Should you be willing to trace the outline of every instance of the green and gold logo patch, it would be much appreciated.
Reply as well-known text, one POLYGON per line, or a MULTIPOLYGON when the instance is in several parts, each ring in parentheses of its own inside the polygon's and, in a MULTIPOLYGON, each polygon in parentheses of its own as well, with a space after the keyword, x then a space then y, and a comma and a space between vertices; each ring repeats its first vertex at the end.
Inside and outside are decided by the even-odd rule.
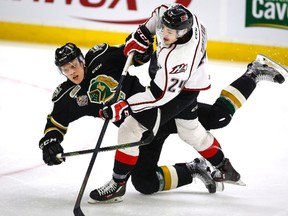
MULTIPOLYGON (((103 75, 99 75, 90 81, 90 84, 89 89, 87 93, 89 97, 90 102, 93 103, 104 104, 111 100, 114 96, 118 83, 116 80, 109 76, 103 75)), ((119 97, 123 99, 125 99, 125 94, 122 92, 121 92, 119 97)))

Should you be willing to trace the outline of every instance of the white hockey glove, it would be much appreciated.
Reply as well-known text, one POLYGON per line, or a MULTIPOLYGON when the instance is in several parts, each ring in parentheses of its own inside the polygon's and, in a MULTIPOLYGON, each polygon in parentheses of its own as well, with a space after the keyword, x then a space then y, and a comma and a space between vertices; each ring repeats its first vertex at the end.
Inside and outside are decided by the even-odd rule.
POLYGON ((140 25, 138 29, 133 33, 129 35, 126 39, 126 42, 124 50, 124 55, 127 56, 131 53, 129 52, 135 51, 140 53, 144 53, 149 47, 149 45, 153 43, 154 40, 150 32, 146 27, 145 25, 140 25))

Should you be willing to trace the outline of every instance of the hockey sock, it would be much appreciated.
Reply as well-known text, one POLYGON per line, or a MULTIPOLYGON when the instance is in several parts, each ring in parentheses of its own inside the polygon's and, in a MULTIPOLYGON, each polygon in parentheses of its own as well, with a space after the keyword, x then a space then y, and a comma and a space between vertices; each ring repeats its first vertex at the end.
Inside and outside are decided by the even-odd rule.
POLYGON ((117 149, 115 156, 113 172, 113 178, 115 182, 127 181, 130 173, 134 167, 137 161, 138 157, 139 156, 134 156, 126 154, 125 153, 118 150, 117 149))
POLYGON ((243 75, 236 80, 228 86, 222 90, 219 99, 220 100, 227 106, 231 113, 233 115, 237 109, 239 109, 245 103, 248 98, 252 93, 256 87, 254 80, 247 76, 243 75))
POLYGON ((199 153, 200 154, 214 166, 215 166, 222 162, 224 158, 224 155, 220 145, 216 139, 214 138, 212 145, 208 148, 202 151, 198 151, 199 153))
POLYGON ((192 183, 193 179, 191 174, 188 169, 186 165, 186 163, 178 163, 180 164, 176 164, 173 166, 162 166, 158 168, 157 174, 160 184, 159 191, 164 190, 170 190, 176 188, 192 183))

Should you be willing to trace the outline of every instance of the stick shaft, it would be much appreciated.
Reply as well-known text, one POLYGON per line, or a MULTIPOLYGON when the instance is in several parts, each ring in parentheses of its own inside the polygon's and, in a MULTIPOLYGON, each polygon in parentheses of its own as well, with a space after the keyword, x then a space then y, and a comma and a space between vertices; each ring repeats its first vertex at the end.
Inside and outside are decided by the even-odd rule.
MULTIPOLYGON (((97 142, 96 146, 94 150, 86 173, 79 192, 74 207, 73 212, 75 216, 85 216, 81 209, 81 202, 87 183, 89 178, 96 159, 98 153, 103 139, 110 120, 106 119, 104 123, 97 142)), ((125 76, 126 76, 129 67, 133 57, 133 53, 130 53, 128 57, 122 72, 120 80, 113 98, 112 98, 111 102, 113 103, 117 101, 119 94, 121 90, 123 81, 125 76)))
MULTIPOLYGON (((102 147, 97 151, 102 152, 109 151, 126 148, 138 146, 146 145, 150 143, 153 139, 154 138, 154 134, 152 132, 147 138, 141 141, 132 143, 122 144, 111 146, 102 147)), ((85 150, 81 150, 72 152, 67 152, 62 154, 57 157, 61 158, 64 158, 73 156, 77 156, 87 154, 93 153, 94 151, 94 149, 89 149, 85 150)))

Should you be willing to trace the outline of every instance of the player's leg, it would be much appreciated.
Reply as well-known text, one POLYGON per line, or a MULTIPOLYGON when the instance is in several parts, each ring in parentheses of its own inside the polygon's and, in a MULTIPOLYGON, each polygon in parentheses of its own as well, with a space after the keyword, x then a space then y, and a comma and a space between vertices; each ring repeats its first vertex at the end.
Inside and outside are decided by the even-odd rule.
MULTIPOLYGON (((198 121, 197 114, 197 109, 193 109, 191 106, 184 111, 180 114, 179 114, 175 120, 179 137, 184 141, 194 147, 195 150, 215 167, 218 167, 222 165, 223 161, 227 160, 224 155, 223 151, 219 143, 215 137, 208 131, 204 128, 202 124, 198 121), (195 110, 192 113, 191 110, 195 110)), ((226 178, 221 181, 229 181, 238 182, 240 179, 240 174, 234 169, 231 164, 230 169, 226 171, 229 173, 226 178)), ((194 105, 196 106, 197 102, 194 105)))
POLYGON ((137 163, 133 170, 131 174, 131 179, 135 189, 141 193, 146 194, 151 194, 160 191, 164 191, 173 189, 189 184, 193 182, 193 178, 200 178, 207 188, 210 193, 216 193, 216 186, 211 176, 210 170, 206 164, 205 160, 201 159, 196 159, 191 162, 187 163, 180 163, 172 165, 167 165, 158 167, 158 163, 163 144, 169 134, 160 135, 161 131, 152 143, 148 145, 140 147, 140 152, 137 163))
POLYGON ((285 81, 283 74, 288 72, 280 69, 282 66, 275 63, 268 63, 272 60, 267 59, 265 60, 259 57, 256 61, 254 61, 248 65, 245 73, 221 91, 219 98, 212 105, 201 103, 198 104, 198 116, 201 123, 207 130, 220 128, 224 127, 229 124, 235 112, 240 108, 241 108, 253 92, 257 86, 260 81, 269 81, 281 84, 285 81), (281 71, 285 72, 280 73, 281 71))
MULTIPOLYGON (((103 186, 94 190, 90 194, 90 203, 100 202, 117 202, 122 201, 121 197, 125 194, 125 186, 130 174, 138 159, 139 151, 139 147, 130 147, 132 148, 121 149, 117 150, 115 156, 113 172, 112 179, 103 186)), ((158 108, 154 108, 138 113, 134 113, 130 116, 128 116, 120 126, 118 132, 118 144, 127 143, 131 143, 135 142, 140 141, 142 136, 143 136, 144 132, 152 130, 159 115, 158 108)), ((187 103, 192 103, 198 93, 182 94, 180 92, 181 99, 177 99, 173 100, 161 107, 161 123, 164 124, 184 109, 187 103)))
POLYGON ((198 105, 198 114, 199 120, 206 130, 222 128, 228 125, 232 119, 232 118, 235 113, 246 101, 256 88, 256 83, 251 77, 244 74, 222 90, 220 95, 217 99, 214 104, 211 105, 199 102, 198 105))
POLYGON ((160 184, 159 179, 157 175, 158 166, 158 162, 162 149, 163 144, 166 139, 170 134, 161 134, 160 130, 157 135, 153 141, 148 145, 139 147, 139 156, 136 164, 131 174, 131 181, 136 190, 144 194, 151 194, 159 191, 160 184))
MULTIPOLYGON (((118 202, 122 201, 122 197, 126 191, 126 183, 129 177, 132 170, 136 164, 138 159, 139 151, 139 146, 134 146, 136 147, 131 147, 117 150, 115 154, 113 172, 112 179, 105 184, 101 187, 94 190, 90 193, 90 198, 89 203, 106 202, 118 202)), ((137 116, 139 120, 141 117, 143 124, 140 124, 132 115, 127 117, 121 125, 118 131, 118 142, 119 144, 136 142, 141 140, 141 138, 145 136, 145 132, 150 133, 156 123, 155 119, 157 119, 158 109, 152 109, 145 111, 141 112, 141 116, 137 116)))
MULTIPOLYGON (((199 117, 199 120, 207 130, 214 129, 225 127, 231 121, 232 117, 237 110, 242 107, 242 106, 253 92, 259 82, 264 80, 273 82, 281 84, 285 81, 284 76, 279 72, 285 73, 285 70, 281 70, 281 66, 277 64, 273 63, 269 64, 270 59, 263 60, 263 58, 260 58, 255 61, 249 64, 248 64, 246 72, 244 74, 222 90, 220 96, 213 105, 203 104, 199 103, 198 113, 199 117), (269 65, 265 64, 268 63, 269 65)), ((234 170, 228 158, 223 158, 223 160, 220 164, 216 165, 216 171, 212 173, 213 177, 216 181, 223 181, 224 177, 236 175, 235 174, 234 170)))

